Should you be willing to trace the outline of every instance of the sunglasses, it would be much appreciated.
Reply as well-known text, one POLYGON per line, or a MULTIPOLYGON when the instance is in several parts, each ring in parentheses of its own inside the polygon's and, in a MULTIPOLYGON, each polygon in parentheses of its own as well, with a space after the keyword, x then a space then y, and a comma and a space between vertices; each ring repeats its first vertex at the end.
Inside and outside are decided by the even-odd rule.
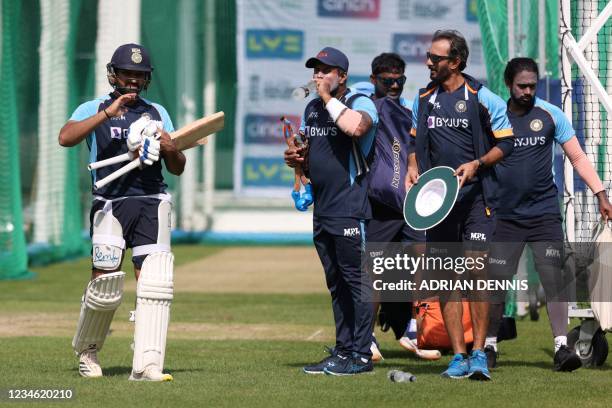
POLYGON ((427 52, 426 54, 427 58, 428 59, 432 61, 432 63, 437 64, 442 61, 444 60, 448 60, 453 59, 449 56, 442 56, 430 53, 431 52, 427 52))
POLYGON ((406 76, 402 75, 401 77, 397 78, 383 78, 379 76, 376 76, 377 79, 383 86, 388 88, 393 86, 394 83, 397 83, 399 87, 401 87, 405 84, 406 80, 406 76))

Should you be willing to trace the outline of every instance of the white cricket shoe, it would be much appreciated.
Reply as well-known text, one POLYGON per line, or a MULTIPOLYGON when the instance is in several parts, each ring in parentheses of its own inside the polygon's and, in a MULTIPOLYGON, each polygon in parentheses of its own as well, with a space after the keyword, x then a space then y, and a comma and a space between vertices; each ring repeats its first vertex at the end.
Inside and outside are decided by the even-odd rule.
POLYGON ((103 376, 102 370, 97 357, 97 350, 93 349, 94 350, 87 350, 81 353, 79 357, 79 373, 82 377, 93 378, 97 378, 103 376))
POLYGON ((163 372, 156 366, 149 366, 141 373, 135 373, 133 370, 128 380, 135 381, 143 381, 162 382, 166 382, 173 381, 172 375, 163 372))
POLYGON ((422 359, 429 360, 437 360, 441 358, 441 354, 439 350, 423 350, 418 348, 416 339, 411 339, 405 336, 399 339, 399 345, 408 351, 415 353, 416 356, 422 359))
POLYGON ((372 354, 372 361, 374 362, 378 362, 384 359, 375 341, 372 341, 370 350, 372 354))

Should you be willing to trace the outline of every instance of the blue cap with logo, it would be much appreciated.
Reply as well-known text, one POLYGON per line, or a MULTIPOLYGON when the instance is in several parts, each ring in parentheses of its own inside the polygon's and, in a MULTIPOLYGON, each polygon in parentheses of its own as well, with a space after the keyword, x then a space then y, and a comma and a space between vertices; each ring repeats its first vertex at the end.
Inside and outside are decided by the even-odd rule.
POLYGON ((305 65, 308 68, 314 68, 317 63, 322 63, 333 67, 337 67, 341 69, 346 72, 348 72, 349 64, 348 58, 344 53, 337 49, 332 47, 325 47, 314 57, 308 59, 305 65))
POLYGON ((146 49, 140 45, 132 43, 128 44, 125 44, 118 47, 113 54, 109 65, 116 69, 122 69, 126 70, 150 72, 153 71, 153 67, 151 67, 150 58, 146 49))

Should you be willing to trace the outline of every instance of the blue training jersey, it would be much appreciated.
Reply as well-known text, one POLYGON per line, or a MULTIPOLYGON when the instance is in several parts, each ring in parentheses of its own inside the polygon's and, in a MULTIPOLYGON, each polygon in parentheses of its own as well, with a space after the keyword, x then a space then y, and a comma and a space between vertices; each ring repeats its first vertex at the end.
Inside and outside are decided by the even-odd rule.
POLYGON ((496 216, 502 219, 523 219, 537 217, 543 214, 560 214, 557 189, 554 182, 553 167, 555 142, 559 144, 564 144, 573 137, 575 133, 569 121, 563 112, 557 107, 537 97, 533 108, 523 116, 518 116, 508 110, 508 115, 514 130, 516 139, 513 153, 495 166, 499 184, 498 196, 499 200, 496 216))
MULTIPOLYGON (((127 137, 130 125, 143 116, 148 116, 153 120, 163 121, 164 129, 169 133, 174 131, 172 122, 165 108, 160 105, 138 97, 135 104, 130 106, 124 105, 128 110, 125 114, 106 120, 95 129, 86 139, 90 153, 89 158, 89 163, 113 157, 128 152, 127 143, 127 137)), ((138 196, 161 193, 165 192, 167 186, 163 181, 161 159, 152 165, 134 170, 101 188, 93 191, 94 194, 107 198, 114 198, 126 196, 138 196)), ((113 93, 81 104, 73 113, 69 120, 74 121, 80 121, 91 117, 112 104, 116 98, 113 93)), ((92 183, 107 176, 128 163, 124 162, 92 171, 92 183)))
MULTIPOLYGON (((503 137, 512 133, 511 125, 506 114, 506 105, 502 99, 483 86, 476 92, 466 83, 453 92, 447 92, 440 86, 432 89, 430 94, 419 96, 428 98, 432 107, 426 123, 429 131, 430 154, 432 167, 441 166, 447 166, 456 169, 463 164, 477 159, 474 147, 473 134, 473 128, 474 124, 470 123, 470 116, 468 110, 468 102, 469 94, 477 93, 478 102, 488 113, 488 122, 485 127, 491 129, 494 137, 503 137)), ((479 179, 476 175, 459 191, 458 201, 479 189, 479 179)), ((411 134, 416 135, 418 121, 419 97, 414 99, 412 111, 413 116, 411 134)))
MULTIPOLYGON (((358 168, 362 168, 359 164, 361 159, 369 157, 373 146, 378 120, 378 113, 372 100, 364 95, 353 98, 350 108, 357 111, 365 112, 371 117, 373 124, 369 132, 365 135, 359 138, 350 137, 341 132, 329 115, 320 98, 313 99, 307 106, 301 120, 300 131, 304 133, 308 139, 309 147, 309 175, 313 187, 314 203, 314 215, 321 217, 348 217, 362 219, 371 219, 371 208, 368 200, 367 185, 367 179, 364 172, 359 175, 358 168)), ((358 92, 350 89, 342 100, 347 101, 358 92)))

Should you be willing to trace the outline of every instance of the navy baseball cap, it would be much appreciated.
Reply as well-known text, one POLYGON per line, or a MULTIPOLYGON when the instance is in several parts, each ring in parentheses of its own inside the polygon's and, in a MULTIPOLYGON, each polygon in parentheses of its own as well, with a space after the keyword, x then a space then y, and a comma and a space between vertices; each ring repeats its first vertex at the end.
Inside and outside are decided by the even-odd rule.
POLYGON ((308 68, 314 68, 317 63, 322 63, 333 67, 337 67, 341 69, 346 72, 348 72, 349 64, 348 58, 344 53, 337 49, 332 47, 325 47, 314 57, 308 59, 305 65, 308 68))
POLYGON ((109 65, 116 69, 123 69, 127 70, 151 72, 153 69, 151 65, 149 55, 146 49, 140 45, 132 43, 128 44, 125 44, 118 47, 113 54, 109 65))

